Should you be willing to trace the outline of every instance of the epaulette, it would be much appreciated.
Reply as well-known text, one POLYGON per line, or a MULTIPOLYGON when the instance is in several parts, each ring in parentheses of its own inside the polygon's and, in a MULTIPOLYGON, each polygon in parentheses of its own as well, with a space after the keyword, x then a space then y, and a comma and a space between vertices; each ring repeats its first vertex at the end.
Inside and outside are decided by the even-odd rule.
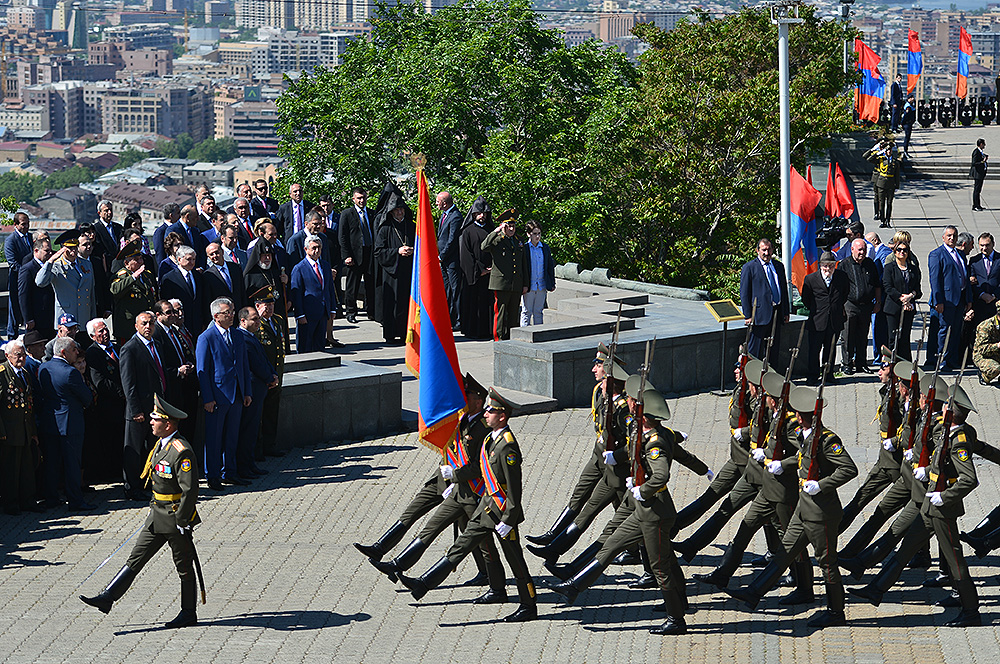
POLYGON ((508 430, 506 430, 503 435, 504 440, 508 443, 514 443, 515 439, 512 433, 508 430))
POLYGON ((655 443, 659 443, 660 441, 660 437, 658 433, 654 431, 654 432, 651 433, 648 443, 651 445, 655 443))
POLYGON ((129 274, 129 272, 126 268, 122 267, 116 274, 116 276, 124 276, 128 274, 129 274))
POLYGON ((175 440, 172 441, 171 445, 179 452, 184 452, 185 448, 183 444, 179 441, 175 439, 175 440))
POLYGON ((615 399, 615 405, 620 407, 625 406, 627 406, 627 402, 624 396, 620 395, 615 399))

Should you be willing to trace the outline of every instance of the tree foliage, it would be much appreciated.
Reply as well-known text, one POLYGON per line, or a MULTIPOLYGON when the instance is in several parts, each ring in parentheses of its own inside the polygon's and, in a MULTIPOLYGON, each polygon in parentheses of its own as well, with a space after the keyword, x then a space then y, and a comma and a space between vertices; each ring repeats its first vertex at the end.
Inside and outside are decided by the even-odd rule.
POLYGON ((149 154, 137 149, 129 147, 119 153, 119 160, 114 168, 119 169, 127 168, 148 158, 149 154))
POLYGON ((226 162, 239 156, 238 146, 234 138, 213 138, 207 139, 191 147, 187 154, 187 158, 205 162, 226 162))
POLYGON ((189 133, 185 132, 180 134, 174 140, 166 139, 158 139, 154 146, 154 150, 158 156, 169 158, 178 158, 182 159, 187 158, 188 153, 195 145, 193 139, 189 133))

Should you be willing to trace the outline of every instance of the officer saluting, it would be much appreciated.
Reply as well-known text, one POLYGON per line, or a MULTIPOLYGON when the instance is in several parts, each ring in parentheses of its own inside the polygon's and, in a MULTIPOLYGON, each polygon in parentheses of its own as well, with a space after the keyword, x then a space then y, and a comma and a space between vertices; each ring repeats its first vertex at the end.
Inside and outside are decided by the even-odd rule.
POLYGON ((153 309, 156 298, 155 278, 150 272, 146 271, 143 259, 141 239, 137 238, 122 247, 116 258, 125 264, 116 274, 110 286, 110 290, 114 300, 113 320, 115 333, 118 338, 126 338, 126 332, 134 329, 135 317, 139 314, 153 309))
POLYGON ((191 446, 177 431, 179 421, 188 415, 154 394, 154 407, 150 417, 152 431, 159 439, 147 458, 142 477, 152 481, 152 497, 150 513, 128 560, 104 591, 94 597, 80 596, 81 600, 105 613, 110 611, 114 602, 120 599, 128 589, 138 573, 164 544, 169 544, 181 582, 181 612, 166 624, 167 629, 197 625, 195 567, 197 559, 192 536, 192 528, 201 522, 196 509, 199 473, 191 446))

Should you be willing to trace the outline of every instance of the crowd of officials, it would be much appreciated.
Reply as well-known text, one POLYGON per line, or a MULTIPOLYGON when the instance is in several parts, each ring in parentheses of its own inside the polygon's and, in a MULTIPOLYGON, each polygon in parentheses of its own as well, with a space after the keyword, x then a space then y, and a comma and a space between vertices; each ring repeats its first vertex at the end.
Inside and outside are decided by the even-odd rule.
MULTIPOLYGON (((121 481, 127 499, 149 500, 141 470, 152 440, 147 418, 157 394, 191 414, 181 425, 182 433, 195 446, 209 489, 222 492, 225 485, 246 485, 265 471, 256 465, 267 454, 280 455, 276 428, 285 353, 310 351, 344 347, 333 335, 333 320, 339 316, 356 325, 360 313, 381 324, 384 341, 398 345, 404 343, 415 240, 414 216, 398 187, 387 185, 374 209, 368 208, 366 190, 354 188, 351 207, 337 212, 329 196, 321 196, 316 206, 305 199, 302 185, 293 184, 283 205, 270 196, 266 180, 237 186, 234 204, 222 211, 204 186, 196 192, 196 205, 166 207, 163 221, 147 239, 138 212, 117 223, 111 202, 100 203, 96 221, 53 238, 45 231, 31 232, 29 216, 19 211, 3 248, 10 267, 6 359, 0 370, 5 409, 0 409, 0 505, 7 514, 48 509, 66 503, 75 511, 91 511, 90 484, 121 481)), ((527 243, 516 238, 517 212, 507 210, 494 224, 490 207, 481 197, 467 216, 460 213, 448 192, 439 193, 438 246, 454 328, 475 339, 508 338, 511 326, 541 322, 546 293, 554 288, 554 265, 538 224, 529 221, 527 243)))

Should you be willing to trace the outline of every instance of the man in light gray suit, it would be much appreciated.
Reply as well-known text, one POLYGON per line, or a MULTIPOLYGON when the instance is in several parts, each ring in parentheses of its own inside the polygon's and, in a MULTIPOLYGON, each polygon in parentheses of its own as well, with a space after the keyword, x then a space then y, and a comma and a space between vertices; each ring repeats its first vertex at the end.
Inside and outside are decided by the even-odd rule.
POLYGON ((58 325, 58 321, 63 314, 69 313, 77 320, 90 320, 97 317, 96 302, 94 295, 94 277, 93 268, 89 261, 78 259, 79 230, 70 230, 61 234, 56 240, 62 247, 42 265, 35 278, 36 286, 42 288, 51 285, 55 295, 55 316, 54 325, 58 325))
POLYGON ((438 228, 437 240, 440 262, 442 270, 451 321, 453 329, 457 328, 459 321, 459 300, 462 282, 459 258, 459 244, 464 216, 457 208, 450 193, 442 190, 436 197, 436 205, 442 213, 438 228))

